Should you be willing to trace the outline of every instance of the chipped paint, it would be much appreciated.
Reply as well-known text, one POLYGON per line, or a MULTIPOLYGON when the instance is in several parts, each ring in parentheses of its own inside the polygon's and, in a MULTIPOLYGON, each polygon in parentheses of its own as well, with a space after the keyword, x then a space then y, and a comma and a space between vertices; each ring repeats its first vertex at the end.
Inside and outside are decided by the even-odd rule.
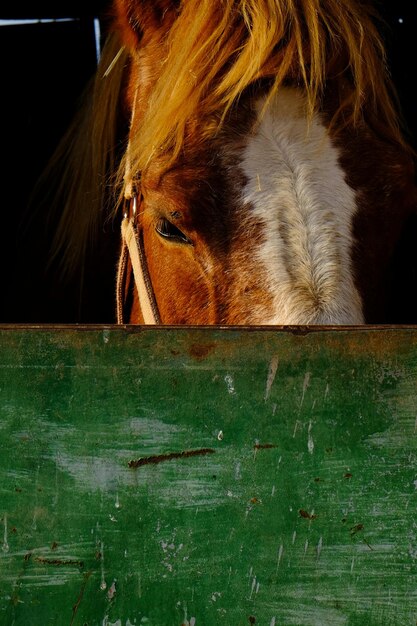
POLYGON ((100 589, 103 591, 107 589, 107 584, 105 579, 104 558, 104 544, 105 543, 101 542, 100 547, 100 568, 101 576, 100 589))
POLYGON ((123 626, 122 621, 123 620, 119 619, 114 622, 110 621, 108 616, 106 615, 103 620, 102 622, 102 626, 123 626))
POLYGON ((257 593, 258 586, 258 582, 255 576, 252 580, 251 588, 249 597, 248 598, 250 601, 255 593, 257 593))
POLYGON ((320 559, 323 547, 323 537, 320 537, 317 547, 317 559, 320 559))
POLYGON ((284 551, 284 546, 281 544, 278 551, 277 566, 277 572, 280 566, 284 551))
POLYGON ((300 405, 300 409, 303 405, 304 401, 306 392, 310 384, 311 374, 311 372, 306 372, 304 377, 302 391, 302 395, 300 405))
POLYGON ((276 375, 278 367, 279 361, 277 356, 274 356, 270 361, 268 373, 266 385, 265 395, 264 397, 265 401, 268 400, 276 375))
POLYGON ((231 395, 235 395, 236 393, 235 387, 234 385, 234 381, 233 377, 229 374, 227 374, 224 378, 224 380, 226 384, 228 393, 231 395))
POLYGON ((114 580, 111 585, 107 592, 107 597, 109 600, 113 600, 116 594, 116 580, 114 580))
POLYGON ((9 552, 10 549, 8 541, 8 519, 7 514, 4 514, 3 520, 4 528, 2 551, 5 553, 9 552))
POLYGON ((295 438, 299 429, 301 426, 301 422, 298 420, 296 420, 294 424, 294 428, 292 436, 295 438))
POLYGON ((0 352, 0 403, 2 438, 0 461, 3 542, 9 551, 0 550, 0 611, 12 611, 22 623, 46 623, 40 607, 69 606, 65 623, 71 622, 71 607, 77 606, 77 623, 90 622, 94 606, 100 606, 96 624, 127 626, 173 624, 186 626, 248 623, 249 615, 260 625, 345 626, 352 622, 406 626, 416 621, 417 595, 413 594, 417 546, 415 512, 417 452, 415 386, 417 372, 416 332, 321 331, 303 334, 231 330, 200 339, 202 330, 170 330, 168 351, 166 330, 119 333, 110 329, 107 344, 99 331, 85 331, 85 340, 77 334, 76 344, 60 335, 59 342, 47 331, 23 336, 22 344, 0 352), (212 447, 217 453, 128 468, 128 462, 212 447), (210 343, 216 348, 199 362, 188 347, 210 343), (279 367, 272 381, 273 360, 279 353, 279 367), (231 375, 234 393, 227 392, 226 376, 231 375), (279 406, 273 419, 273 400, 279 406))
POLYGON ((310 420, 308 428, 308 452, 311 454, 315 453, 314 452, 314 447, 315 447, 313 438, 312 434, 313 422, 310 420))

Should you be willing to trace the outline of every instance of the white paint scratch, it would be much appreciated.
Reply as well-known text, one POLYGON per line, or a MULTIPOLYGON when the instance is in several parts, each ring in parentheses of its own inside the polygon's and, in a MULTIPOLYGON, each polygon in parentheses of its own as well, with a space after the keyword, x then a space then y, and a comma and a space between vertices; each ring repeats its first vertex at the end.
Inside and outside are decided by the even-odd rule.
POLYGON ((274 497, 276 490, 275 484, 272 488, 271 495, 273 497, 274 497))
POLYGON ((308 546, 309 548, 309 543, 308 538, 305 542, 304 553, 305 556, 307 554, 308 546))
POLYGON ((282 560, 284 549, 283 544, 281 544, 278 551, 277 566, 277 572, 279 568, 282 560))
POLYGON ((217 437, 218 441, 222 441, 224 438, 224 434, 222 430, 219 430, 217 434, 217 437))
POLYGON ((276 626, 276 619, 277 618, 273 617, 270 623, 270 626, 276 626))
POLYGON ((58 503, 59 494, 58 477, 58 467, 56 464, 55 471, 55 488, 53 500, 53 504, 52 502, 53 507, 56 507, 58 503))
POLYGON ((122 622, 121 619, 119 619, 115 622, 110 622, 108 616, 105 616, 104 620, 103 618, 102 626, 122 626, 122 622))
POLYGON ((355 563, 355 557, 352 558, 351 567, 351 572, 352 574, 354 569, 355 563))
POLYGON ((324 399, 326 399, 329 393, 330 387, 329 388, 329 383, 327 383, 326 386, 324 395, 324 399))
POLYGON ((294 531, 293 534, 292 539, 292 543, 294 546, 296 539, 297 535, 297 531, 294 531))
POLYGON ((317 559, 321 559, 320 558, 322 552, 323 546, 323 539, 324 538, 320 537, 319 542, 317 548, 317 559))
POLYGON ((312 430, 313 424, 311 420, 310 420, 309 424, 308 433, 308 452, 311 454, 313 454, 314 450, 314 441, 312 435, 312 430))
POLYGON ((105 582, 104 562, 104 542, 101 542, 100 547, 100 553, 101 573, 101 578, 100 589, 104 591, 107 587, 106 580, 105 582))
POLYGON ((120 500, 119 502, 119 497, 118 492, 116 495, 115 508, 119 510, 121 507, 120 500))
POLYGON ((9 552, 8 535, 8 521, 7 514, 5 514, 4 517, 4 539, 2 547, 2 551, 5 553, 9 552))
POLYGON ((300 409, 303 405, 303 404, 306 392, 309 386, 311 377, 311 373, 309 372, 308 371, 305 375, 303 383, 302 398, 301 397, 300 409))
POLYGON ((252 583, 251 590, 249 598, 249 600, 251 600, 256 589, 257 585, 257 582, 256 575, 253 579, 252 583))
POLYGON ((40 467, 38 466, 36 471, 35 486, 35 505, 32 523, 32 530, 36 531, 37 530, 37 526, 38 506, 38 489, 39 475, 40 467))
POLYGON ((294 426, 293 437, 294 438, 295 438, 298 430, 300 426, 300 423, 297 419, 294 426))
POLYGON ((264 396, 265 401, 269 398, 271 389, 275 379, 278 367, 278 362, 279 364, 278 357, 274 356, 271 360, 268 373, 266 386, 265 397, 264 396))
POLYGON ((236 393, 233 377, 229 374, 227 374, 224 379, 227 386, 228 393, 231 395, 235 395, 236 393))

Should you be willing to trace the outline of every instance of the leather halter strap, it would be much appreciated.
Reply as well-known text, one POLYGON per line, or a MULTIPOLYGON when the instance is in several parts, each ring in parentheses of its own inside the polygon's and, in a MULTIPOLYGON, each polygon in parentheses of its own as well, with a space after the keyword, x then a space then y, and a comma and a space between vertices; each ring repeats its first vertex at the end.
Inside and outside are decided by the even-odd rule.
MULTIPOLYGON (((130 283, 130 275, 132 272, 137 292, 144 325, 155 325, 160 324, 160 317, 150 277, 144 248, 143 233, 138 220, 142 196, 138 190, 132 171, 130 154, 131 150, 130 140, 127 145, 124 183, 125 181, 125 202, 124 213, 121 228, 121 248, 117 276, 117 324, 124 324, 124 316, 125 302, 130 283)), ((131 127, 135 114, 137 96, 136 92, 133 104, 131 118, 131 127)))
POLYGON ((160 324, 160 317, 149 273, 143 242, 143 231, 138 227, 137 222, 138 210, 137 212, 138 198, 136 194, 126 200, 126 208, 121 226, 121 250, 117 275, 117 324, 124 324, 124 306, 126 295, 126 288, 129 282, 127 274, 132 270, 144 323, 148 325, 155 325, 160 324))

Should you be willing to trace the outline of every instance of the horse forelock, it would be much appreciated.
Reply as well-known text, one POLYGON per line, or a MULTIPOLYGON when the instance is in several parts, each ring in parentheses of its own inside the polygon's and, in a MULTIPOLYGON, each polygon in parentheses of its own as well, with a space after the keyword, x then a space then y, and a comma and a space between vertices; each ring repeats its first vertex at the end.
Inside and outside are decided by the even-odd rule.
MULTIPOLYGON (((131 48, 133 63, 149 64, 151 80, 146 89, 146 102, 139 112, 140 118, 132 135, 130 156, 133 169, 140 173, 153 158, 164 159, 168 168, 180 154, 194 121, 198 119, 198 130, 203 140, 214 135, 245 90, 266 79, 271 96, 284 84, 297 84, 305 91, 309 118, 320 108, 326 83, 330 79, 338 86, 333 117, 333 126, 357 124, 365 114, 371 120, 379 120, 379 130, 392 140, 403 142, 385 68, 385 53, 368 3, 355 0, 306 0, 302 2, 291 0, 184 0, 180 3, 161 0, 153 4, 143 0, 118 1, 119 19, 129 11, 129 19, 124 25, 125 39, 129 43, 129 29, 142 35, 131 48)), ((141 93, 142 86, 139 82, 134 87, 141 93)))

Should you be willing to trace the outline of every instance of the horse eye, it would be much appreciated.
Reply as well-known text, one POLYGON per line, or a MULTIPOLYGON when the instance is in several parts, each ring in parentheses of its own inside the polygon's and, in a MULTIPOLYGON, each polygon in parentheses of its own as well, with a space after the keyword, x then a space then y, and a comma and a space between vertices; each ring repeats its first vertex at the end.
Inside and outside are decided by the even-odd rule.
POLYGON ((193 244, 184 233, 173 224, 165 218, 161 218, 158 222, 156 226, 156 230, 159 235, 164 238, 179 243, 193 244))

